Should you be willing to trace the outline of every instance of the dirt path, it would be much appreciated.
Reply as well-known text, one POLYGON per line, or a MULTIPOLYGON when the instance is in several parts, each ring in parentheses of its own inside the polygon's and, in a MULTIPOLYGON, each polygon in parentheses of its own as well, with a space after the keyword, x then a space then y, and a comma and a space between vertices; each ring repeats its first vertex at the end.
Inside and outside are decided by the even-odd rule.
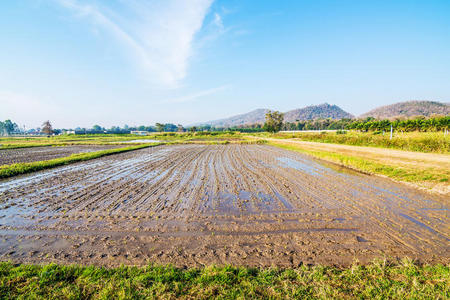
POLYGON ((0 182, 0 257, 16 261, 76 263, 106 265, 161 263, 170 263, 180 266, 197 266, 205 264, 223 264, 294 267, 303 264, 349 265, 355 258, 364 263, 381 256, 396 258, 407 256, 426 262, 449 262, 449 197, 433 196, 383 178, 365 175, 317 162, 306 156, 274 147, 259 145, 174 145, 140 150, 58 168, 0 182))

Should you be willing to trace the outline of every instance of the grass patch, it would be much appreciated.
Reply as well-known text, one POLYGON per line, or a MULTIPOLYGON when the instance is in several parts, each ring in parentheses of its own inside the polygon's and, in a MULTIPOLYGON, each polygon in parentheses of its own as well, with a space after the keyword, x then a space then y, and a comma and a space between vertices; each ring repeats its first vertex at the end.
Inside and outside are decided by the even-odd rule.
POLYGON ((39 147, 56 146, 65 146, 65 144, 59 144, 61 145, 55 144, 40 144, 42 143, 33 144, 29 143, 31 144, 8 144, 0 146, 0 150, 15 149, 28 148, 35 147, 39 147))
POLYGON ((416 183, 425 181, 436 182, 444 182, 448 181, 448 173, 440 173, 437 169, 429 168, 419 168, 414 166, 407 168, 402 166, 388 165, 382 164, 368 159, 355 156, 344 155, 339 153, 325 151, 311 150, 304 149, 301 145, 288 144, 283 144, 282 139, 280 142, 272 141, 268 144, 289 150, 303 153, 353 169, 364 172, 365 173, 383 175, 396 180, 416 183))
POLYGON ((0 179, 28 173, 36 171, 42 170, 73 163, 81 161, 85 161, 109 155, 140 149, 153 146, 160 145, 158 144, 146 144, 142 145, 139 145, 120 148, 103 150, 94 152, 73 154, 69 156, 50 160, 24 163, 18 163, 7 165, 0 166, 0 179))
POLYGON ((65 266, 52 264, 48 265, 17 265, 7 262, 0 263, 0 298, 5 299, 19 298, 36 299, 146 299, 150 298, 169 299, 177 298, 202 299, 210 298, 233 299, 263 298, 269 299, 331 298, 424 299, 449 299, 450 267, 442 265, 429 265, 419 266, 406 259, 399 264, 391 265, 381 260, 365 266, 355 265, 345 269, 319 266, 294 269, 267 269, 236 267, 216 267, 212 266, 199 269, 181 269, 170 266, 124 267, 110 269, 99 267, 65 266))

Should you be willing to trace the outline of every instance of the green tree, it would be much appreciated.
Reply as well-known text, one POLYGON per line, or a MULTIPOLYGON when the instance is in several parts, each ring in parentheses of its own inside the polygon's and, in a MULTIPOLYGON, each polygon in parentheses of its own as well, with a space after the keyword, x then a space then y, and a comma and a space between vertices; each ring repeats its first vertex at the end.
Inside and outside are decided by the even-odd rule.
POLYGON ((155 126, 157 131, 159 132, 163 132, 164 130, 165 125, 161 123, 156 123, 155 126))
POLYGON ((104 129, 102 127, 98 125, 94 125, 92 129, 94 130, 92 131, 98 131, 96 132, 101 131, 104 129))
POLYGON ((11 134, 12 133, 18 129, 18 125, 17 124, 12 122, 12 121, 8 119, 9 120, 5 120, 2 125, 3 132, 7 135, 11 134))
POLYGON ((268 111, 265 116, 265 119, 264 130, 274 133, 280 131, 283 125, 284 115, 284 114, 277 111, 268 111))

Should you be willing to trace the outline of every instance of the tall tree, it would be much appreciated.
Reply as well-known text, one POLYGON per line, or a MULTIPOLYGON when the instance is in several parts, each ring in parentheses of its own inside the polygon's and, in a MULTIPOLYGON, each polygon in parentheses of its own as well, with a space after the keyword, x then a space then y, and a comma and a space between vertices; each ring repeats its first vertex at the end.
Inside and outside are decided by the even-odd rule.
POLYGON ((42 127, 41 131, 45 133, 45 134, 49 136, 53 133, 53 129, 51 124, 49 120, 45 121, 42 125, 42 127))
POLYGON ((284 118, 284 114, 279 112, 280 111, 268 111, 265 116, 265 120, 264 129, 265 130, 272 133, 280 131, 283 125, 284 118))
POLYGON ((8 135, 12 133, 18 129, 18 125, 17 124, 12 122, 12 121, 8 119, 3 122, 1 128, 2 126, 2 132, 3 130, 4 134, 8 135))
POLYGON ((164 130, 165 125, 161 123, 156 123, 155 126, 157 131, 159 132, 163 132, 164 130))
POLYGON ((103 128, 102 127, 98 125, 94 125, 92 129, 93 131, 98 132, 103 130, 103 128))
POLYGON ((178 124, 177 127, 177 131, 180 132, 184 132, 184 127, 180 124, 178 124))

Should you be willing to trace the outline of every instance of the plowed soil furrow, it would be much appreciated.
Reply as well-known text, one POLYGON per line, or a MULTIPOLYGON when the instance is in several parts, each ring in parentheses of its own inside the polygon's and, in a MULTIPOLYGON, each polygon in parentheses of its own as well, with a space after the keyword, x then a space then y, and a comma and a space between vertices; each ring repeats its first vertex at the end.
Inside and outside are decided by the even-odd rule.
POLYGON ((29 148, 7 149, 0 150, 0 165, 6 165, 16 163, 22 163, 38 161, 49 160, 62 157, 68 156, 72 154, 80 153, 84 153, 103 150, 108 149, 119 148, 124 146, 116 145, 73 145, 71 146, 62 146, 54 147, 50 146, 46 147, 33 147, 29 148))
POLYGON ((46 261, 108 265, 160 263, 171 263, 176 265, 227 264, 292 267, 304 263, 347 265, 357 259, 364 263, 381 256, 395 259, 407 256, 426 262, 449 262, 450 231, 448 210, 450 201, 447 197, 428 194, 386 179, 362 174, 313 160, 304 155, 264 145, 195 145, 162 146, 139 150, 66 166, 0 182, 0 257, 22 262, 41 262, 46 261))
MULTIPOLYGON (((371 190, 360 190, 361 181, 357 182, 350 180, 348 176, 339 176, 339 181, 329 183, 337 195, 343 196, 342 200, 347 201, 354 211, 367 216, 367 218, 372 219, 374 224, 376 224, 392 238, 394 238, 403 244, 412 248, 411 244, 418 240, 427 243, 431 237, 430 235, 421 236, 414 231, 410 231, 408 235, 403 234, 401 230, 403 222, 399 221, 398 215, 394 213, 392 209, 385 211, 380 215, 380 202, 382 203, 386 201, 386 197, 382 197, 377 201, 370 201, 370 199, 379 198, 377 191, 380 188, 373 185, 371 190), (354 188, 353 195, 348 195, 343 191, 350 183, 354 188), (361 197, 367 197, 367 201, 361 201, 361 197), (354 193, 359 191, 359 194, 354 193)), ((401 204, 404 199, 398 198, 398 203, 395 205, 401 204)), ((326 199, 332 199, 331 194, 326 199)), ((322 186, 321 188, 326 188, 329 186, 322 186)), ((322 193, 323 196, 326 193, 322 193)))

